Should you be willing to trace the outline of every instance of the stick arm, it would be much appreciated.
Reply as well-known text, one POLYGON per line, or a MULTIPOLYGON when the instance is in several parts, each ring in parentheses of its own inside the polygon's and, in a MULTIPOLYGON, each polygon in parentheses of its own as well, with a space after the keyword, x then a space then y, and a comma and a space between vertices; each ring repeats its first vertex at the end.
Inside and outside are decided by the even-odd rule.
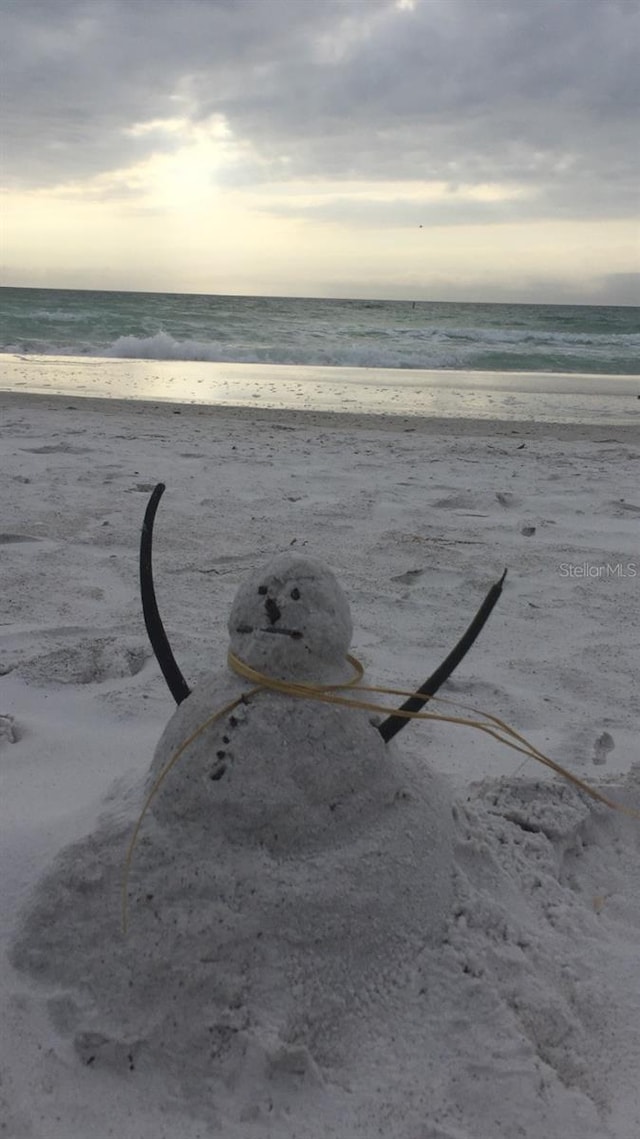
POLYGON ((140 583, 143 615, 148 636, 155 655, 169 689, 178 705, 190 694, 190 690, 175 659, 158 610, 153 580, 152 559, 153 526, 159 502, 165 490, 165 484, 159 482, 154 489, 148 502, 142 526, 140 546, 140 583))
MULTIPOLYGON (((451 675, 478 637, 500 596, 507 572, 506 568, 501 578, 492 586, 477 613, 463 635, 442 663, 420 688, 401 707, 399 711, 417 712, 421 710, 428 701, 451 675)), ((409 722, 409 718, 393 714, 377 726, 385 742, 391 739, 409 722)))

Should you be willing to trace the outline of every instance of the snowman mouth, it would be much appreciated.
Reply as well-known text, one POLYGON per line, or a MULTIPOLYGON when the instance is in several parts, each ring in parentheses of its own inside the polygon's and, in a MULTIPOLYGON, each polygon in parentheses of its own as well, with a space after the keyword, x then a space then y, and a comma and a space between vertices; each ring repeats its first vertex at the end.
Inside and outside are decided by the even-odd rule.
MULTIPOLYGON (((302 639, 303 634, 298 630, 272 626, 261 628, 258 631, 263 633, 281 635, 286 636, 294 640, 302 639)), ((253 627, 246 625, 241 625, 236 628, 236 632, 243 634, 249 634, 256 631, 253 627)))
POLYGON ((297 640, 302 638, 302 633, 297 630, 293 630, 285 628, 279 628, 271 626, 260 630, 262 632, 270 634, 275 634, 288 636, 292 639, 297 640))

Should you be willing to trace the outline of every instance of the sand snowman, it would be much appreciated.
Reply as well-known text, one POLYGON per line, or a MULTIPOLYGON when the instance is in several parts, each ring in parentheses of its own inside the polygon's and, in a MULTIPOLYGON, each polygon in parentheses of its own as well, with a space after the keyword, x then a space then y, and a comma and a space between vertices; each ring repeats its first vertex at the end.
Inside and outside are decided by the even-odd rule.
MULTIPOLYGON (((37 891, 13 952, 14 963, 54 986, 62 1003, 61 1024, 83 1062, 125 1068, 145 1054, 159 1070, 208 1088, 219 1076, 229 1087, 249 1063, 254 1084, 256 1063, 266 1083, 293 1063, 313 1076, 349 1052, 359 1020, 403 980, 407 964, 442 935, 452 899, 452 816, 446 785, 424 762, 410 759, 385 742, 369 713, 257 687, 227 667, 204 678, 178 706, 165 729, 137 803, 111 803, 98 831, 62 853, 37 891), (155 786, 134 850, 128 885, 129 927, 126 938, 119 927, 123 860, 136 811, 155 786), (172 764, 158 787, 158 776, 172 764)), ((321 686, 347 684, 354 676, 354 661, 348 655, 352 629, 347 599, 332 573, 317 561, 286 554, 253 571, 240 586, 228 618, 232 656, 266 676, 321 686)))

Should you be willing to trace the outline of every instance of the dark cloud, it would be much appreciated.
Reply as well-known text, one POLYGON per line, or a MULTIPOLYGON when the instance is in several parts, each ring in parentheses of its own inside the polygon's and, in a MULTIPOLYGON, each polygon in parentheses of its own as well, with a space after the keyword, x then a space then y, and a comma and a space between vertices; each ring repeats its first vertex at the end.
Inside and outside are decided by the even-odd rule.
POLYGON ((41 0, 2 0, 3 148, 5 176, 20 184, 50 184, 72 177, 82 177, 130 163, 150 149, 152 138, 129 138, 125 132, 134 123, 183 113, 174 96, 181 90, 197 99, 197 90, 205 87, 208 97, 215 93, 215 111, 222 112, 247 84, 256 92, 262 71, 273 68, 273 53, 293 54, 337 18, 344 5, 334 0, 323 0, 314 16, 315 5, 287 0, 41 0))
MULTIPOLYGON (((3 156, 7 184, 49 185, 129 165, 158 145, 151 135, 126 134, 133 123, 189 113, 194 122, 224 114, 233 132, 253 148, 255 163, 228 172, 240 183, 291 178, 444 181, 452 185, 504 181, 528 186, 530 197, 498 208, 473 204, 470 216, 628 216, 634 212, 637 192, 637 116, 640 103, 640 72, 635 57, 640 39, 640 0, 417 0, 413 8, 387 0, 132 0, 0 0, 3 16, 3 156)), ((346 219, 347 207, 337 200, 332 217, 346 219)))

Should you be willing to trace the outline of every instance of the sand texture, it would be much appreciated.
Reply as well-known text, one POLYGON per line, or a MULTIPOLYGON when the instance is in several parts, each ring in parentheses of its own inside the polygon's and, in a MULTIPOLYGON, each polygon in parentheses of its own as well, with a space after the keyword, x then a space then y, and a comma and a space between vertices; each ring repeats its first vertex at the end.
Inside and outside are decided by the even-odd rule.
POLYGON ((0 1134, 16 1139, 175 1139, 370 1139, 377 1135, 405 1139, 629 1139, 640 1131, 640 821, 602 806, 487 735, 459 725, 415 721, 386 747, 369 715, 263 693, 188 747, 145 816, 130 871, 128 936, 120 926, 124 861, 131 832, 159 766, 197 721, 244 689, 226 667, 229 612, 240 581, 282 551, 319 558, 333 569, 351 604, 353 651, 365 666, 365 683, 405 689, 422 682, 455 644, 491 584, 508 568, 504 592, 484 631, 442 694, 496 714, 583 780, 630 808, 640 809, 638 658, 640 634, 640 441, 634 428, 340 416, 116 402, 0 393, 0 817, 2 978, 0 982, 0 1134), (178 662, 194 693, 178 713, 147 642, 138 592, 138 542, 148 494, 160 479, 168 485, 156 519, 154 562, 159 606, 178 662), (234 777, 214 766, 226 748, 234 777))

